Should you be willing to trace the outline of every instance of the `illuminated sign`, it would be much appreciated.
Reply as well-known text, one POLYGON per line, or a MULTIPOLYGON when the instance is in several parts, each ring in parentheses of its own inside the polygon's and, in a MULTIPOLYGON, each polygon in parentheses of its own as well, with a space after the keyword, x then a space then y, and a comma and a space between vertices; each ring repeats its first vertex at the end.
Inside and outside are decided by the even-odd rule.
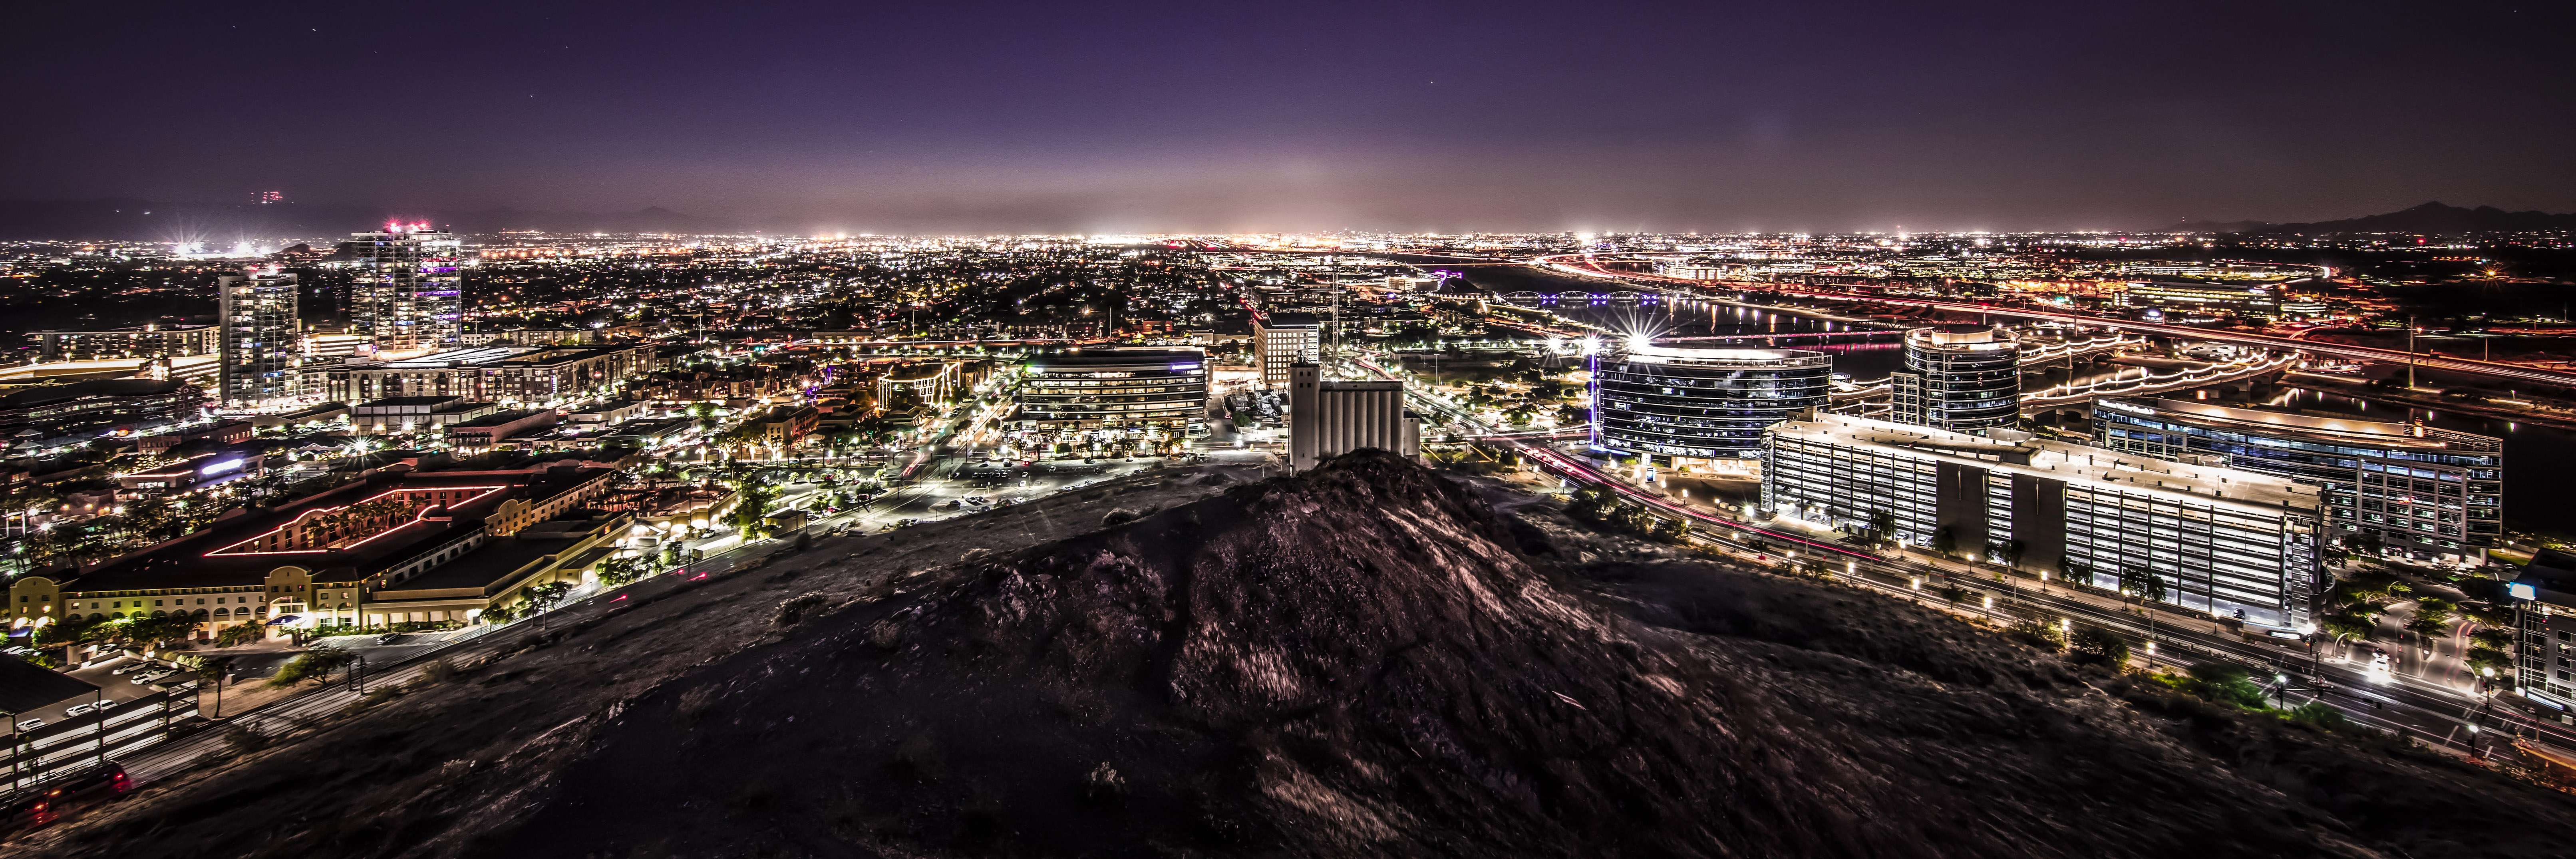
POLYGON ((2532 585, 2519 583, 2509 583, 2508 588, 2510 596, 2515 599, 2526 600, 2536 600, 2536 590, 2532 585))
POLYGON ((210 476, 229 472, 241 469, 244 465, 244 460, 240 458, 234 458, 211 463, 198 469, 198 476, 210 476))

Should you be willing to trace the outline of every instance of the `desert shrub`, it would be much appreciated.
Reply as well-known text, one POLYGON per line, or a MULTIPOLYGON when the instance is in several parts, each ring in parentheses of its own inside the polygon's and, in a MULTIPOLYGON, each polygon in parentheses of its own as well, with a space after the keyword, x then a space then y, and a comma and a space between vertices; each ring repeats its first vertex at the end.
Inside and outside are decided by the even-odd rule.
POLYGON ((2116 670, 2124 668, 2130 657, 2130 650, 2127 644, 2109 631, 2092 625, 2077 630, 2069 637, 2067 647, 2069 655, 2077 661, 2092 664, 2101 664, 2116 670))
POLYGON ((884 650, 894 650, 900 643, 903 636, 903 628, 897 623, 890 619, 877 621, 867 628, 867 638, 871 645, 884 650))
POLYGON ((781 603, 774 618, 775 624, 782 627, 793 625, 809 612, 821 606, 825 600, 820 593, 807 593, 789 599, 781 603))
POLYGON ((224 741, 231 750, 237 754, 253 752, 266 748, 273 743, 273 739, 252 728, 238 723, 227 728, 224 734, 224 741))
POLYGON ((2244 667, 2218 662, 2207 662, 2191 666, 2185 676, 2167 681, 2173 688, 2201 699, 2246 709, 2258 710, 2267 708, 2267 696, 2262 687, 2251 679, 2250 671, 2244 667))
POLYGON ((2311 725, 2328 730, 2346 730, 2353 726, 2350 720, 2340 711, 2322 702, 2314 701, 2288 710, 2283 713, 2284 717, 2292 721, 2311 725))
POLYGON ((264 627, 255 623, 243 623, 225 628, 216 634, 215 644, 218 648, 231 647, 258 641, 264 636, 264 627))
POLYGON ((1127 790, 1127 780, 1106 761, 1102 761, 1086 775, 1083 791, 1085 798, 1097 803, 1110 804, 1118 802, 1125 797, 1127 790))
POLYGON ((712 710, 716 701, 724 696, 725 691, 720 684, 710 683, 690 689, 680 695, 676 712, 680 724, 685 727, 694 726, 712 710))
POLYGON ((298 656, 284 664, 265 684, 271 687, 284 688, 308 679, 318 682, 324 681, 331 673, 355 662, 357 658, 355 654, 336 648, 317 648, 298 656))
POLYGON ((896 748, 887 767, 897 777, 919 782, 935 782, 945 774, 944 756, 936 740, 927 733, 914 733, 896 748))
POLYGON ((2009 628, 2008 633, 2012 638, 2039 649, 2053 653, 2064 651, 2068 645, 2066 630, 2059 625, 2041 618, 2026 617, 2018 620, 2009 628))

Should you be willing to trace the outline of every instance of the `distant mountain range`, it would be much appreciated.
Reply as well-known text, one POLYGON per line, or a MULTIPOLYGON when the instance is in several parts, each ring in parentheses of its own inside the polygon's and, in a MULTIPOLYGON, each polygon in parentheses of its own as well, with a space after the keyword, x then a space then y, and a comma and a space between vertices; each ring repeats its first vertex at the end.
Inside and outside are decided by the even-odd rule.
POLYGON ((2169 228, 2178 231, 2212 233, 2299 234, 2358 233, 2384 232, 2444 235, 2487 232, 2519 232, 2553 230, 2576 230, 2576 213, 2556 214, 2537 211, 2511 212, 2488 206, 2465 208, 2438 202, 2429 202, 2395 212, 2347 219, 2305 223, 2272 223, 2257 221, 2204 221, 2186 220, 2169 228))
POLYGON ((461 232, 494 232, 498 231, 723 233, 742 231, 741 225, 655 207, 624 213, 540 212, 506 208, 466 211, 399 209, 372 206, 286 203, 268 204, 169 203, 130 199, 89 200, 0 200, 0 240, 67 239, 71 240, 200 241, 220 247, 239 240, 330 237, 366 230, 391 220, 424 221, 461 232))

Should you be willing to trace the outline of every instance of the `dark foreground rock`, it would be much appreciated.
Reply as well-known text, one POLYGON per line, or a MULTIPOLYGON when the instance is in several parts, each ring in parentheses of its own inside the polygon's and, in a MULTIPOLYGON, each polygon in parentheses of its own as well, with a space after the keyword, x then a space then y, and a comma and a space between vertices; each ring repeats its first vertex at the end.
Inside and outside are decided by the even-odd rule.
MULTIPOLYGON (((123 857, 267 852, 343 856, 2147 856, 2176 857, 2561 855, 2576 839, 2568 800, 2463 766, 2201 708, 2044 658, 1944 617, 1867 595, 1674 560, 1561 567, 1543 532, 1504 521, 1460 487, 1395 459, 1363 454, 1302 479, 1251 484, 1072 540, 980 556, 905 580, 908 594, 797 594, 743 608, 779 630, 764 642, 481 745, 408 806, 369 805, 360 817, 306 791, 295 808, 238 807, 294 834, 231 852, 195 834, 222 813, 139 837, 93 839, 80 847, 123 857)), ((566 689, 526 686, 479 693, 484 707, 528 706, 566 689)), ((644 649, 695 630, 676 622, 595 646, 644 649)))

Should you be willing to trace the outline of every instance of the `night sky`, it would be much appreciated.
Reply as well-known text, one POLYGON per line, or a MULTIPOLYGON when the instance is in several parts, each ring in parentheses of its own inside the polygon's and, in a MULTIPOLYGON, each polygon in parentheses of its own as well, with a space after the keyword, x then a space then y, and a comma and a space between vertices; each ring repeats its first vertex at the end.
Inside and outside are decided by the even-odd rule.
POLYGON ((2372 214, 2426 201, 2576 211, 2576 3, 2034 4, 1380 3, 1079 3, 479 4, 356 2, 298 5, 49 3, 14 9, 0 35, 0 73, 11 119, 0 130, 0 198, 237 201, 273 187, 300 201, 418 207, 617 211, 656 206, 783 229, 851 232, 1392 229, 1990 229, 2146 227, 2192 218, 2294 221, 2372 214))

